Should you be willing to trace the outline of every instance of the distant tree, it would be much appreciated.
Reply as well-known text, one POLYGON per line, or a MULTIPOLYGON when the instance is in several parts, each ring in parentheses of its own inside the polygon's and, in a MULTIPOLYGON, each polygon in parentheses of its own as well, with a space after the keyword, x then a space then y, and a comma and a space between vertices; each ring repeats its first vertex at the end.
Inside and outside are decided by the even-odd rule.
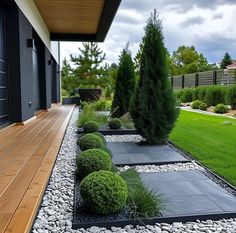
POLYGON ((226 52, 221 62, 220 67, 222 69, 226 69, 228 65, 231 65, 232 63, 232 59, 230 55, 226 52))
POLYGON ((72 93, 75 88, 78 87, 79 83, 78 80, 73 74, 70 64, 66 58, 65 58, 62 63, 61 77, 62 81, 62 89, 69 93, 72 93))
POLYGON ((106 55, 98 46, 98 44, 94 42, 84 42, 82 48, 79 48, 80 54, 78 55, 70 55, 70 60, 72 64, 72 72, 74 76, 78 79, 79 85, 81 87, 104 87, 107 79, 107 65, 103 65, 106 55))
POLYGON ((116 80, 115 87, 115 91, 112 106, 112 117, 120 117, 129 111, 129 105, 130 99, 134 90, 135 82, 135 73, 134 66, 131 55, 127 48, 122 51, 122 52, 120 56, 119 63, 116 80))
POLYGON ((212 67, 202 53, 199 53, 196 51, 194 46, 189 47, 184 45, 179 47, 176 51, 174 51, 172 55, 170 55, 168 60, 169 68, 171 75, 178 75, 191 73, 207 71, 212 70, 212 67))
POLYGON ((157 17, 156 10, 154 13, 149 19, 146 26, 145 31, 143 51, 142 52, 140 66, 140 78, 134 94, 132 97, 130 104, 130 111, 135 127, 139 133, 146 139, 149 144, 160 144, 164 143, 168 135, 173 128, 178 115, 175 106, 175 99, 168 77, 167 55, 167 51, 164 45, 164 39, 162 29, 162 22, 157 17))

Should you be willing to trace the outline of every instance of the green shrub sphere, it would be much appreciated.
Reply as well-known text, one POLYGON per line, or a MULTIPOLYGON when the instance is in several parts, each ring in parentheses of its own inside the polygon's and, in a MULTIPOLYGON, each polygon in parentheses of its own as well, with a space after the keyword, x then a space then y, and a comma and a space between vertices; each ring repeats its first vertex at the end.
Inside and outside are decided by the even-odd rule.
POLYGON ((128 188, 125 182, 119 175, 114 173, 110 171, 97 171, 99 172, 94 172, 85 177, 82 181, 80 185, 80 192, 84 203, 87 208, 91 211, 95 213, 102 214, 106 214, 115 213, 121 210, 125 206, 128 196, 128 188))
POLYGON ((77 173, 80 178, 83 178, 89 174, 95 171, 106 170, 111 170, 112 166, 112 163, 110 155, 104 151, 100 149, 88 149, 90 150, 83 151, 77 158, 77 173))
POLYGON ((78 144, 81 150, 84 151, 89 149, 102 148, 105 146, 102 139, 95 135, 91 133, 90 134, 86 134, 83 136, 78 140, 78 144))
POLYGON ((102 139, 105 144, 106 142, 105 138, 103 134, 99 132, 94 132, 91 134, 93 134, 97 136, 101 139, 102 139))
POLYGON ((226 105, 222 104, 217 104, 214 110, 215 113, 224 114, 222 113, 227 113, 228 111, 228 107, 226 105))
POLYGON ((202 101, 198 100, 196 100, 192 102, 191 107, 194 109, 199 109, 201 104, 202 104, 202 101))
POLYGON ((83 125, 84 134, 85 133, 90 133, 97 132, 99 130, 100 126, 96 121, 89 121, 83 125))
POLYGON ((122 124, 121 120, 117 118, 114 118, 110 120, 109 123, 109 128, 112 129, 120 129, 122 125, 122 124))

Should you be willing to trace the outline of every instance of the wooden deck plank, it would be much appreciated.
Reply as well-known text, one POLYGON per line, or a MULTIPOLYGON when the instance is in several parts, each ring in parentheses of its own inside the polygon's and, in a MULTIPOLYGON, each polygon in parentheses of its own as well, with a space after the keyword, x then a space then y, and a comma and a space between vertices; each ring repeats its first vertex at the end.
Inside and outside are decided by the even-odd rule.
MULTIPOLYGON (((19 140, 19 146, 27 145, 25 148, 30 148, 31 153, 25 149, 25 153, 19 153, 18 158, 11 160, 13 163, 12 168, 9 169, 10 173, 5 173, 5 183, 10 182, 0 197, 0 233, 4 232, 9 224, 7 231, 10 232, 20 232, 17 228, 18 225, 13 222, 25 223, 19 225, 21 232, 27 232, 24 229, 30 229, 34 217, 37 211, 37 208, 41 200, 43 192, 45 188, 58 152, 64 133, 66 126, 72 110, 72 107, 59 106, 58 111, 55 116, 57 117, 50 120, 53 122, 44 124, 44 128, 39 132, 39 126, 33 126, 35 124, 40 124, 40 121, 33 120, 34 124, 32 124, 33 129, 27 131, 30 136, 26 134, 23 139, 19 140), (28 210, 27 215, 17 215, 26 205, 26 203, 30 203, 26 209, 28 210), (45 127, 50 123, 51 127, 45 127), (24 163, 20 160, 25 158, 24 163), (33 132, 37 135, 38 136, 33 136, 33 132), (30 140, 31 136, 35 139, 30 140), (49 155, 51 156, 51 160, 49 159, 49 155), (33 148, 36 149, 32 152, 33 148), (29 138, 29 141, 25 140, 29 138), (15 219, 12 222, 11 219, 15 219)), ((17 149, 9 149, 14 152, 11 156, 17 153, 17 149)), ((19 137, 23 135, 20 132, 19 137)), ((1 181, 4 176, 0 177, 1 181)))
MULTIPOLYGON (((46 119, 47 119, 48 115, 45 114, 38 118, 34 121, 29 122, 29 123, 24 126, 16 126, 19 127, 18 130, 12 132, 1 138, 0 139, 0 151, 6 150, 4 149, 8 146, 10 146, 14 143, 15 144, 23 137, 29 133, 30 131, 34 129, 34 127, 37 127, 37 123, 41 124, 43 120, 46 119)), ((49 114, 49 115, 53 113, 53 111, 52 110, 49 114)))
POLYGON ((50 129, 53 124, 55 124, 55 120, 57 117, 57 115, 50 115, 48 121, 44 121, 44 125, 40 124, 32 131, 19 143, 11 150, 9 151, 5 150, 4 154, 8 156, 10 158, 0 161, 0 167, 3 167, 0 171, 0 197, 1 197, 6 188, 10 185, 11 181, 25 163, 30 157, 39 144, 50 129), (13 154, 16 156, 11 156, 13 154))
POLYGON ((10 222, 5 232, 6 233, 12 233, 16 232, 21 233, 26 233, 30 232, 34 219, 37 213, 38 208, 42 200, 43 195, 45 191, 48 181, 50 177, 51 171, 54 165, 57 155, 59 151, 61 142, 63 139, 66 127, 70 118, 71 113, 73 108, 70 113, 62 125, 55 138, 52 144, 33 179, 22 200, 10 222), (21 217, 24 216, 24 218, 21 217))

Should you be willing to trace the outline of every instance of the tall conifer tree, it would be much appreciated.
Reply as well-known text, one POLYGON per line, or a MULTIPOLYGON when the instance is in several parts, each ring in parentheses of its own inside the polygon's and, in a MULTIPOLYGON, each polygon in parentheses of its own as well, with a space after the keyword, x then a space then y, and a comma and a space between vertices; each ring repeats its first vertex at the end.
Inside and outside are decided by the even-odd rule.
POLYGON ((112 117, 120 117, 129 111, 129 103, 134 90, 135 82, 135 76, 134 63, 133 63, 131 55, 127 48, 122 51, 120 58, 119 64, 116 81, 115 88, 115 92, 113 101, 112 106, 112 117))
POLYGON ((174 126, 178 114, 177 113, 175 103, 175 98, 168 78, 167 55, 167 51, 164 45, 164 39, 162 31, 162 22, 157 17, 156 11, 153 12, 147 23, 145 30, 144 43, 141 57, 140 68, 140 78, 136 89, 130 104, 130 112, 137 130, 147 141, 150 144, 160 144, 164 143, 168 135, 174 126))

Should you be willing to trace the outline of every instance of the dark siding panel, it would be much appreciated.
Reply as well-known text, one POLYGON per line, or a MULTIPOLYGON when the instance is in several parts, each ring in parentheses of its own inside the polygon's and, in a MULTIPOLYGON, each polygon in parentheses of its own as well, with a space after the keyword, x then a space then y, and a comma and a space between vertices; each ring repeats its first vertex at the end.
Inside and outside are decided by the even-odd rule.
POLYGON ((8 100, 7 81, 6 66, 5 47, 5 39, 4 26, 5 28, 4 21, 4 13, 3 9, 0 8, 0 124, 7 122, 9 120, 8 111, 8 100))
POLYGON ((32 90, 33 84, 32 76, 33 78, 32 57, 32 48, 28 47, 27 46, 27 41, 28 39, 32 39, 32 27, 31 25, 22 12, 19 9, 19 24, 20 52, 20 56, 21 78, 21 100, 22 106, 21 104, 22 112, 22 121, 24 121, 34 116, 34 110, 33 106, 28 103, 33 102, 33 94, 32 90))

